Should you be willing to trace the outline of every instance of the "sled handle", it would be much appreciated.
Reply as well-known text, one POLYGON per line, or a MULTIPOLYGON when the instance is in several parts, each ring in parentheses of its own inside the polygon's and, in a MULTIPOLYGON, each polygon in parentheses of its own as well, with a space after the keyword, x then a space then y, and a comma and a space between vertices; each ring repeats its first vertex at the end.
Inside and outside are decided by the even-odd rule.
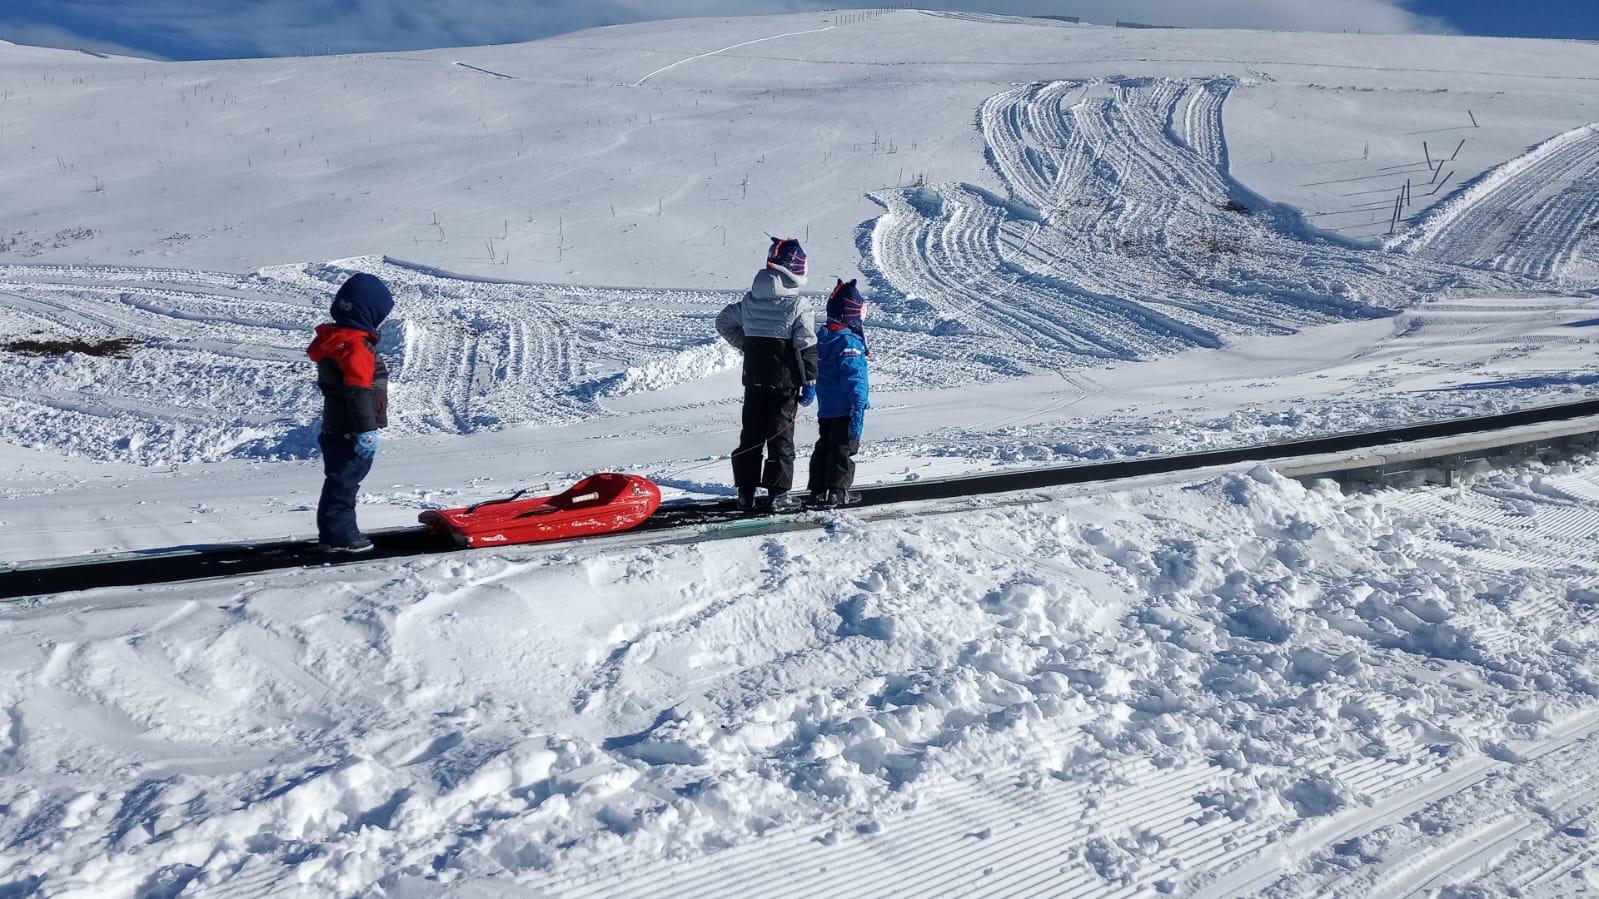
POLYGON ((483 507, 491 505, 513 502, 529 492, 533 488, 524 488, 507 497, 494 499, 483 501, 468 507, 464 510, 464 514, 473 514, 483 507))

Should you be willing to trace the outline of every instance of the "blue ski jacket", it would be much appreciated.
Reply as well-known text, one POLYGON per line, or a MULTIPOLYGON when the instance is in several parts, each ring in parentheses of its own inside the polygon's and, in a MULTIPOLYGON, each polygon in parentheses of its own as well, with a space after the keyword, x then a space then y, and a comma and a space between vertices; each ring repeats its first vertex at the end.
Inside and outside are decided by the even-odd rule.
POLYGON ((823 418, 862 417, 869 406, 868 360, 864 340, 850 328, 830 321, 818 331, 819 369, 817 384, 818 416, 823 418))

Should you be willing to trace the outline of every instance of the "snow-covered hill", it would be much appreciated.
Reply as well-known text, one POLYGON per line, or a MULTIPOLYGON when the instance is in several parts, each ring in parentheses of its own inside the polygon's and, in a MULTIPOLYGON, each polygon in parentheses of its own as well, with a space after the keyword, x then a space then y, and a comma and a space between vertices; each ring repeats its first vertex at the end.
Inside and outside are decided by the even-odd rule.
MULTIPOLYGON (((817 275, 867 278, 874 389, 861 480, 1210 448, 1589 397, 1599 301, 1599 46, 1563 42, 1092 28, 1045 20, 903 11, 669 22, 601 29, 524 45, 309 59, 158 63, 0 45, 0 340, 131 340, 113 355, 0 353, 0 561, 306 534, 321 472, 310 450, 318 405, 302 349, 334 286, 355 269, 380 273, 400 301, 381 338, 393 375, 393 421, 361 502, 366 527, 413 523, 418 510, 608 468, 644 472, 673 492, 724 493, 740 395, 735 356, 713 337, 711 317, 746 285, 772 231, 801 236, 817 275)), ((1067 489, 981 506, 827 516, 822 532, 658 547, 636 540, 267 574, 200 584, 47 597, 0 608, 0 896, 869 895, 1403 895, 1435 889, 1555 897, 1599 890, 1595 829, 1599 461, 1485 474, 1463 487, 1348 497, 1247 469, 1096 494, 1067 489)))
POLYGON ((1448 191, 1553 135, 1599 119, 1599 47, 1578 42, 1102 28, 1044 20, 899 11, 843 23, 832 14, 675 21, 597 29, 526 44, 427 52, 278 60, 154 63, 0 45, 0 111, 4 112, 0 261, 84 261, 248 272, 269 265, 384 253, 455 271, 546 282, 739 289, 767 231, 807 236, 818 273, 848 275, 856 267, 856 227, 881 213, 867 194, 923 182, 1007 190, 987 163, 977 110, 1013 85, 1111 78, 1236 79, 1224 111, 1230 169, 1243 185, 1269 200, 1335 216, 1311 221, 1358 239, 1385 233, 1395 186, 1412 177, 1417 213, 1433 202, 1422 156, 1454 157, 1448 191))

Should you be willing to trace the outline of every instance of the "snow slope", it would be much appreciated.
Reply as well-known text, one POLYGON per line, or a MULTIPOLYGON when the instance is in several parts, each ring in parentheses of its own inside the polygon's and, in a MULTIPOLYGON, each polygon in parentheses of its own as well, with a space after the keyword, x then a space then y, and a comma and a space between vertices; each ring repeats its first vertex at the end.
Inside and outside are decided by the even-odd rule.
MULTIPOLYGON (((1395 317, 1319 327, 1296 334, 1237 339, 1219 350, 1196 349, 1158 359, 1007 379, 957 388, 965 373, 923 382, 908 377, 891 393, 881 377, 860 469, 861 482, 888 481, 1027 464, 1098 460, 1290 439, 1427 419, 1494 412, 1591 396, 1599 380, 1591 370, 1599 296, 1500 296, 1439 300, 1395 317)), ((281 348, 228 377, 232 383, 272 383, 274 394, 251 396, 254 421, 212 415, 200 404, 153 417, 149 397, 135 407, 111 406, 122 395, 179 395, 164 385, 184 374, 171 359, 216 357, 210 349, 134 351, 129 359, 24 364, 17 377, 45 380, 54 369, 104 365, 118 377, 77 387, 75 407, 23 397, 0 418, 16 435, 0 471, 0 560, 15 561, 85 553, 304 535, 321 473, 294 440, 315 410, 271 379, 274 372, 300 371, 299 346, 283 331, 281 348), (139 458, 112 441, 130 435, 153 435, 141 453, 222 447, 274 447, 290 457, 280 462, 242 452, 215 462, 141 467, 57 455, 77 448, 98 458, 139 458)), ((546 392, 492 394, 493 379, 453 395, 504 397, 504 426, 458 435, 423 414, 444 374, 426 368, 427 378, 396 365, 394 394, 418 401, 411 410, 397 406, 394 431, 413 435, 388 440, 362 500, 365 525, 411 525, 422 508, 457 505, 543 483, 565 483, 599 468, 641 471, 674 491, 721 494, 729 490, 725 457, 737 439, 738 372, 697 335, 682 350, 656 347, 654 360, 613 375, 588 375, 558 404, 546 392), (537 418, 541 408, 602 410, 560 426, 537 418)), ((457 282, 439 288, 451 307, 496 297, 512 309, 536 308, 537 289, 457 282)), ((880 329, 873 338, 876 364, 895 370, 880 329)), ((802 444, 815 432, 809 410, 798 425, 802 444)), ((403 269, 383 268, 394 283, 407 283, 403 269)), ((464 399, 463 406, 484 408, 487 400, 464 399)))
MULTIPOLYGON (((770 230, 803 237, 818 281, 861 273, 871 288, 874 385, 862 481, 1219 447, 1590 397, 1599 294, 1593 129, 1599 48, 1581 43, 1087 28, 1040 20, 901 11, 650 23, 509 46, 332 58, 161 64, 0 45, 0 338, 136 339, 124 357, 0 355, 0 561, 305 535, 321 472, 308 451, 317 408, 302 348, 334 285, 353 269, 379 272, 400 298, 381 343, 393 372, 394 423, 361 501, 364 526, 409 525, 419 511, 605 469, 641 471, 677 493, 725 493, 739 391, 735 357, 712 338, 711 316, 745 285, 770 230), (1390 240, 1387 212, 1408 179, 1414 189, 1390 240)), ((1464 487, 1346 497, 1257 470, 828 518, 822 532, 655 547, 643 539, 266 574, 208 583, 48 597, 0 606, 0 896, 793 895, 1402 895, 1426 891, 1553 896, 1595 891, 1599 460, 1482 475, 1464 487)))
MULTIPOLYGON (((1388 248, 1350 243, 1233 176, 1230 128, 1253 135, 1261 111, 1228 112, 1241 95, 1287 85, 1260 65, 1191 55, 1197 40, 1225 46, 1239 35, 1141 34, 1003 17, 972 19, 907 12, 800 29, 809 17, 677 22, 591 32, 517 47, 333 59, 157 64, 0 47, 21 87, 3 92, 31 162, 3 176, 37 221, 0 239, 0 257, 232 262, 310 253, 236 274, 205 269, 0 263, 0 328, 9 337, 131 337, 142 344, 126 358, 35 359, 0 352, 0 380, 11 403, 0 436, 26 447, 156 465, 228 458, 303 458, 316 403, 295 359, 326 291, 354 265, 374 269, 400 288, 400 310, 384 338, 397 379, 395 436, 456 435, 527 425, 545 428, 605 418, 627 407, 613 400, 723 373, 735 361, 711 337, 707 318, 742 286, 762 227, 805 233, 820 271, 866 272, 874 301, 879 390, 956 387, 1043 370, 1080 385, 1083 369, 1342 320, 1386 316, 1435 297, 1582 292, 1599 249, 1592 129, 1585 124, 1504 163, 1457 191, 1388 248), (772 150, 772 176, 734 201, 684 178, 680 155, 735 160, 772 140, 770 108, 782 96, 778 120, 808 123, 772 150), (468 195, 520 196, 531 178, 548 189, 517 227, 555 217, 556 269, 527 263, 504 208, 468 195), (83 178, 60 144, 109 113, 129 118, 93 138, 109 166, 140 167, 137 177, 97 165, 90 191, 65 189, 83 178), (821 40, 888 47, 872 67, 750 55, 821 40), (454 211, 460 204, 503 212, 499 235, 470 233, 486 260, 459 256, 454 211), (629 109, 644 90, 648 139, 602 140, 614 123, 595 103, 629 109), (508 280, 530 270, 578 283, 703 283, 708 290, 633 290, 508 280), (696 245, 695 230, 730 205, 758 218, 722 231, 717 250, 696 245), (470 158, 515 129, 517 149, 475 185, 470 158), (877 123, 871 145, 811 123, 846 114, 877 123), (612 211, 603 225, 561 212, 579 187, 612 211), (1132 45, 1154 54, 1135 76, 1101 74, 1132 45), (616 182, 622 172, 660 187, 654 216, 638 214, 639 189, 616 182), (670 60, 619 81, 632 45, 670 60), (409 263, 366 256, 324 263, 328 250, 348 246, 401 254, 409 263), (536 91, 538 128, 519 122, 511 90, 536 91), (313 128, 328 108, 353 110, 331 143, 313 128), (1003 42, 1008 52, 974 68, 933 50, 971 54, 1003 42), (177 220, 197 213, 246 217, 205 229, 179 229, 177 220), (263 140, 282 152, 247 151, 244 170, 219 158, 263 140), (688 56, 658 48, 715 37, 712 48, 688 56), (869 205, 882 214, 838 219, 839 203, 869 205), (397 230, 391 219, 426 209, 431 220, 397 230), (526 67, 552 53, 562 65, 535 78, 526 67), (1006 88, 987 80, 1002 72, 1037 80, 1006 88), (475 102, 479 128, 462 130, 457 119, 475 102), (393 133, 379 146, 369 120, 379 116, 393 133), (496 277, 448 275, 437 261, 496 277), (1055 60, 1064 44, 1083 54, 1069 66, 1055 60), (1062 78, 1071 67, 1099 66, 1100 75, 1062 78), (574 269, 579 245, 605 248, 574 269), (55 174, 33 171, 54 146, 55 174), (303 157, 320 138, 321 170, 303 157), (910 172, 881 177, 889 160, 910 172), (1205 76, 1149 75, 1198 68, 1205 76)), ((1355 102, 1356 111, 1427 118, 1391 84, 1498 83, 1502 71, 1450 68, 1466 48, 1532 82, 1530 112, 1472 145, 1519 139, 1547 121, 1585 115, 1588 46, 1406 39, 1439 65, 1379 68, 1357 61, 1394 52, 1394 40, 1250 34, 1251 45, 1300 56, 1288 69, 1389 83, 1355 102)))
POLYGON ((395 372, 393 436, 439 433, 460 434, 525 423, 558 424, 601 414, 598 399, 705 376, 734 363, 706 334, 706 322, 735 294, 604 289, 464 280, 377 258, 314 265, 278 266, 244 276, 192 271, 90 267, 0 266, 1 318, 9 332, 38 338, 112 334, 140 341, 122 357, 39 357, 0 352, 0 393, 12 402, 3 430, 10 440, 88 456, 160 464, 236 456, 301 458, 314 451, 321 396, 306 375, 305 334, 326 318, 330 294, 356 269, 377 274, 395 289, 400 309, 385 323, 379 348, 395 372))
POLYGON ((1562 133, 1488 173, 1456 197, 1432 211, 1413 234, 1396 243, 1412 252, 1540 278, 1596 283, 1573 265, 1580 248, 1599 242, 1594 225, 1599 222, 1599 125, 1590 124, 1562 133))
MULTIPOLYGON (((386 253, 453 271, 541 282, 741 289, 767 230, 805 236, 819 275, 849 275, 856 262, 855 227, 880 213, 867 194, 924 180, 1003 189, 986 165, 974 115, 985 100, 1018 84, 1112 78, 1239 79, 1225 112, 1236 176, 1259 195, 1313 211, 1346 211, 1360 202, 1341 194, 1381 188, 1390 206, 1396 181, 1384 169, 1421 166, 1423 139, 1441 156, 1469 135, 1452 168, 1455 186, 1555 135, 1599 119, 1599 49, 1584 43, 1433 37, 1114 29, 1000 16, 979 20, 902 10, 833 27, 832 14, 688 20, 602 28, 526 44, 394 54, 171 64, 0 46, 0 96, 6 164, 0 171, 9 216, 0 226, 0 261, 133 264, 246 273, 264 266, 386 253)), ((1438 199, 1418 190, 1416 213, 1438 199)))
POLYGON ((503 893, 692 895, 738 888, 763 895, 1108 895, 1153 890, 1193 895, 1394 893, 1451 883, 1528 884, 1526 896, 1598 887, 1590 796, 1597 734, 1599 464, 1492 474, 1467 488, 1342 497, 1332 485, 1309 489, 1261 470, 1106 494, 1019 497, 1024 504, 902 520, 836 515, 823 533, 677 546, 600 546, 413 561, 245 580, 52 598, 0 610, 0 699, 11 712, 1 762, 0 880, 57 896, 188 886, 197 895, 445 895, 486 877, 503 893), (1472 864, 1415 863, 1421 852, 1472 864))

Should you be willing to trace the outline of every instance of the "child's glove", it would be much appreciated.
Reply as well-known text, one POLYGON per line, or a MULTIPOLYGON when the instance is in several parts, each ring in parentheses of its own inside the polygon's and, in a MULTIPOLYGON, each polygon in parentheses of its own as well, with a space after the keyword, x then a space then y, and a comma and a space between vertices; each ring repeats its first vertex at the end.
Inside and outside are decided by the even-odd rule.
POLYGON ((815 401, 817 392, 816 385, 814 381, 805 383, 800 394, 799 401, 802 406, 809 406, 815 401))
POLYGON ((375 457, 378 449, 378 434, 375 430, 362 433, 356 436, 355 449, 356 454, 362 458, 369 459, 375 457))
POLYGON ((849 433, 850 439, 857 442, 861 439, 863 431, 865 408, 861 407, 856 409, 851 417, 849 433))

